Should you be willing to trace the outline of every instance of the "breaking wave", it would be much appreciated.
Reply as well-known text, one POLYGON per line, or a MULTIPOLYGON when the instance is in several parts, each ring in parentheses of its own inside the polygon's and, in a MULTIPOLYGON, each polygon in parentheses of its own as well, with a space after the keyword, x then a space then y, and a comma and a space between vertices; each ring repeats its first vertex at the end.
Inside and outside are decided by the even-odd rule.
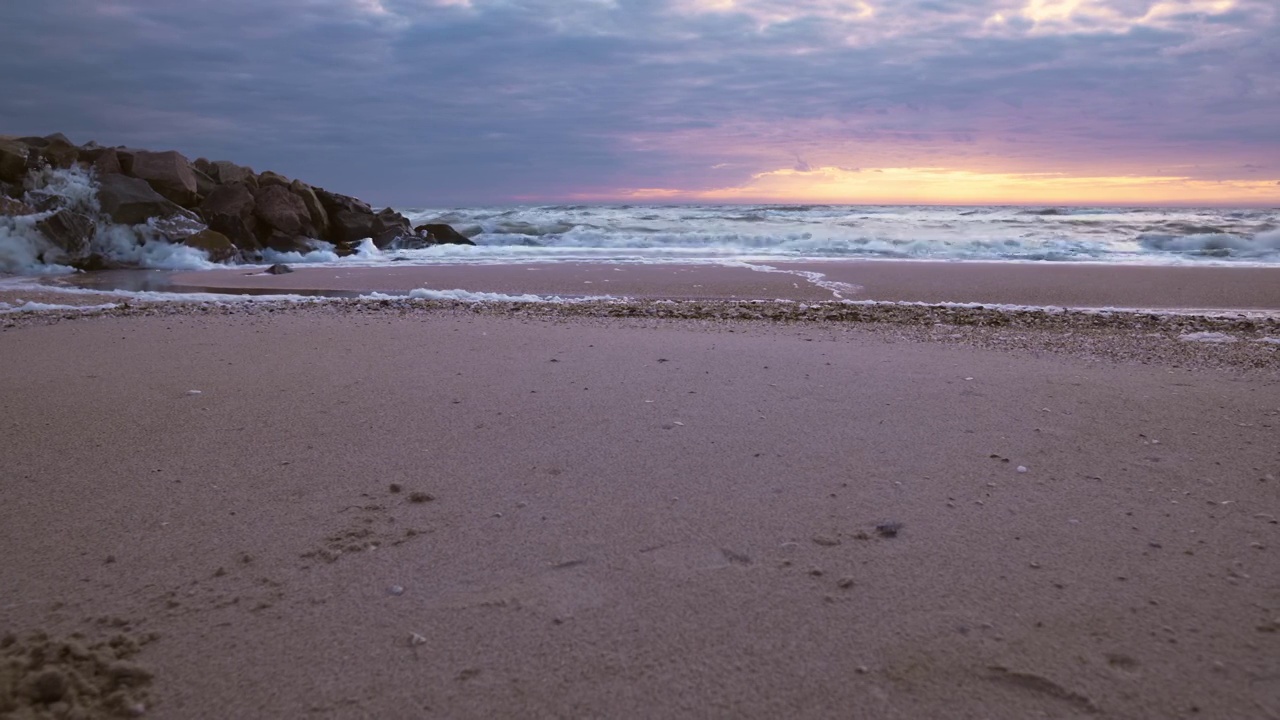
MULTIPOLYGON (((448 223, 477 243, 476 247, 444 245, 415 250, 383 249, 367 243, 353 256, 339 258, 333 246, 317 240, 309 253, 264 251, 262 261, 367 266, 399 262, 419 263, 602 262, 635 263, 756 261, 841 258, 1156 264, 1280 264, 1280 209, 1053 208, 796 205, 608 206, 546 206, 419 209, 402 213, 415 225, 428 222, 448 223)), ((49 171, 23 199, 34 207, 52 207, 53 196, 61 207, 79 207, 98 218, 91 249, 109 262, 162 269, 202 269, 214 267, 201 250, 165 241, 159 227, 105 225, 98 212, 92 176, 74 171, 49 171)), ((36 227, 54 211, 0 218, 0 273, 31 274, 73 273, 36 227)))

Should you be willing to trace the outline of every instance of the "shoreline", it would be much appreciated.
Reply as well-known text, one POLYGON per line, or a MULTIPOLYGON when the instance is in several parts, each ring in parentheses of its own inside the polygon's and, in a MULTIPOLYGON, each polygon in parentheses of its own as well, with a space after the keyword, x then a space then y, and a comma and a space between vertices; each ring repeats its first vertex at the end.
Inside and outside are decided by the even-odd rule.
POLYGON ((644 299, 721 300, 790 300, 800 302, 835 300, 942 303, 973 303, 1033 307, 1255 311, 1280 312, 1280 267, 1048 265, 878 260, 874 261, 774 262, 747 267, 688 264, 644 265, 595 263, 349 267, 296 267, 287 275, 248 274, 243 268, 176 273, 169 279, 175 289, 195 291, 309 292, 404 293, 423 288, 516 295, 525 294, 568 297, 597 296, 644 299))
POLYGON ((342 299, 305 297, 283 300, 273 296, 250 296, 204 301, 119 301, 99 305, 103 296, 82 295, 85 306, 18 312, 0 312, 0 333, 40 326, 165 317, 179 321, 228 318, 252 324, 269 317, 303 317, 364 320, 419 318, 427 322, 442 317, 506 318, 534 322, 619 324, 644 323, 690 328, 728 326, 752 332, 774 328, 793 328, 829 332, 863 332, 904 340, 1005 350, 1020 353, 1060 355, 1088 360, 1184 367, 1218 368, 1269 374, 1280 370, 1280 316, 1188 315, 1173 313, 934 305, 918 303, 870 303, 712 300, 708 301, 634 300, 591 300, 556 302, 477 301, 396 297, 342 299))

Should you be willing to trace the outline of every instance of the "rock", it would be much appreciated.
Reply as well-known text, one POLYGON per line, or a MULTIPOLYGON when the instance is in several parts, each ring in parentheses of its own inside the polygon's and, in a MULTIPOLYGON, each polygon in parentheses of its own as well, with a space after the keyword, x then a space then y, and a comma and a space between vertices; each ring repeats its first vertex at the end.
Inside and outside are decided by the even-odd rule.
POLYGON ((129 175, 146 181, 160 194, 171 201, 183 207, 194 207, 197 199, 197 180, 188 160, 176 151, 155 152, 147 151, 138 151, 133 154, 132 162, 127 171, 129 175))
POLYGON ((199 201, 202 202, 219 185, 210 176, 203 172, 193 169, 193 173, 196 179, 197 195, 199 201))
POLYGON ((222 215, 206 220, 209 228, 226 236, 241 250, 253 252, 262 249, 262 244, 255 231, 257 226, 256 220, 247 221, 235 216, 222 215))
POLYGON ((314 248, 309 239, 305 236, 289 234, 278 230, 274 230, 262 240, 263 245, 278 252, 294 252, 302 254, 312 252, 314 248))
POLYGON ((24 202, 0 194, 0 216, 17 216, 33 214, 38 211, 35 208, 24 202))
POLYGON ((440 223, 430 223, 417 226, 413 229, 420 236, 424 236, 435 244, 476 245, 473 241, 462 234, 449 225, 440 223))
POLYGON ((312 188, 327 211, 331 213, 337 210, 349 210, 372 214, 371 206, 356 198, 329 192, 321 188, 312 188))
POLYGON ((103 270, 122 269, 128 266, 97 253, 92 253, 82 259, 73 260, 68 263, 71 267, 87 272, 103 270))
POLYGON ((0 181, 11 183, 20 183, 26 174, 29 151, 25 145, 16 141, 0 140, 0 181))
POLYGON ((292 268, 285 264, 274 264, 267 269, 264 273, 275 275, 287 274, 294 272, 292 268))
POLYGON ((182 244, 204 251, 211 262, 226 262, 238 256, 238 250, 229 238, 221 233, 207 228, 182 240, 182 244))
POLYGON ((136 153, 145 151, 134 148, 130 148, 121 146, 114 148, 124 173, 125 174, 132 175, 132 166, 136 153))
POLYGON ((410 222, 401 214, 390 208, 386 208, 376 213, 371 229, 371 236, 376 247, 383 249, 407 237, 413 237, 410 222))
POLYGON ((183 212, 182 208, 160 195, 144 180, 116 174, 110 174, 99 178, 98 198, 102 209, 115 223, 130 225, 143 223, 152 217, 166 217, 183 212))
POLYGON ((323 238, 339 246, 356 246, 365 238, 371 238, 374 234, 375 215, 369 205, 355 198, 326 191, 320 188, 313 188, 314 192, 328 216, 329 224, 329 234, 323 238))
POLYGON ((219 215, 231 215, 247 220, 253 217, 256 205, 253 192, 248 186, 242 183, 220 185, 214 188, 199 206, 198 212, 207 220, 219 215))
POLYGON ((205 223, 201 221, 199 217, 189 211, 184 210, 168 217, 152 218, 147 225, 169 242, 180 242, 191 236, 208 229, 205 223))
POLYGON ((105 149, 102 153, 98 154, 96 158, 91 161, 91 168, 100 176, 108 174, 120 174, 124 172, 117 153, 114 149, 105 149))
POLYGON ((71 168, 77 161, 81 150, 65 136, 59 133, 44 137, 45 145, 37 151, 41 159, 50 166, 61 169, 71 168))
POLYGON ((199 157, 190 162, 193 170, 203 173, 212 177, 214 173, 213 170, 213 163, 205 157, 199 157))
POLYGON ((270 171, 265 171, 257 176, 258 186, 262 188, 274 185, 280 185, 285 187, 289 187, 291 183, 290 179, 277 173, 270 171))
POLYGON ((876 525, 876 530, 881 537, 890 538, 896 537, 904 525, 900 522, 890 521, 876 525))
POLYGON ((62 210, 36 223, 36 229, 54 245, 64 252, 71 259, 79 258, 87 254, 88 247, 95 230, 94 224, 89 217, 67 210, 62 210))
POLYGON ((358 251, 360 246, 360 242, 354 241, 350 242, 335 243, 335 254, 339 257, 347 257, 356 254, 358 251))
POLYGON ((254 214, 256 205, 253 194, 249 187, 241 182, 217 186, 205 199, 198 210, 211 229, 224 235, 238 247, 247 250, 259 250, 261 245, 257 235, 257 220, 254 214))
POLYGON ((92 141, 87 143, 79 148, 79 162, 87 164, 91 164, 97 160, 103 154, 109 150, 113 150, 112 148, 108 148, 101 146, 92 141))
POLYGON ((328 239, 338 245, 349 244, 358 244, 361 240, 372 237, 375 218, 372 212, 366 212, 355 209, 326 207, 330 222, 330 235, 328 239))
POLYGON ((313 188, 295 179, 289 186, 290 191, 301 199, 309 212, 312 225, 318 238, 327 238, 330 234, 330 229, 328 215, 323 205, 319 200, 313 188))
POLYGON ((215 161, 210 164, 210 169, 205 172, 218 183, 223 184, 242 182, 256 188, 258 184, 252 168, 241 166, 228 161, 215 161))
POLYGON ((278 232, 288 236, 301 236, 314 237, 315 230, 311 223, 310 214, 302 199, 290 192, 287 186, 274 184, 259 187, 253 194, 255 204, 254 213, 260 222, 259 238, 263 239, 274 232, 278 232))

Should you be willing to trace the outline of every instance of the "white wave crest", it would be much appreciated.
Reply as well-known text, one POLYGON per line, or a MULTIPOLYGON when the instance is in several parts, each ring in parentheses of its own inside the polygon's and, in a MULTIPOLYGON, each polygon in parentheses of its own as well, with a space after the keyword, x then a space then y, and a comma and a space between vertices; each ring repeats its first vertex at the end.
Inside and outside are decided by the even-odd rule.
POLYGON ((444 300, 453 300, 467 302, 522 302, 526 303, 547 302, 562 302, 565 300, 558 296, 541 296, 533 294, 523 294, 515 295, 499 293, 469 291, 460 289, 446 290, 438 290, 425 288, 411 290, 408 296, 413 299, 444 300))

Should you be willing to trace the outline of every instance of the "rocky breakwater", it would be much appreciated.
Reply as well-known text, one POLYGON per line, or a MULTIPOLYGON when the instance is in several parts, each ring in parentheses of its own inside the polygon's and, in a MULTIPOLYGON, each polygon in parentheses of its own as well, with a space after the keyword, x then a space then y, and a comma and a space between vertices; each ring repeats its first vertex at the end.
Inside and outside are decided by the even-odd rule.
POLYGON ((160 243, 197 249, 213 262, 260 262, 266 251, 306 253, 325 249, 341 256, 353 254, 367 240, 380 249, 412 249, 441 244, 474 244, 446 224, 429 224, 413 228, 407 218, 390 208, 377 211, 357 198, 334 193, 270 171, 261 172, 227 161, 189 160, 178 152, 74 144, 61 133, 42 137, 0 136, 0 241, 8 241, 8 247, 0 247, 0 270, 14 271, 23 265, 69 266, 83 270, 144 265, 157 253, 145 251, 160 243))

